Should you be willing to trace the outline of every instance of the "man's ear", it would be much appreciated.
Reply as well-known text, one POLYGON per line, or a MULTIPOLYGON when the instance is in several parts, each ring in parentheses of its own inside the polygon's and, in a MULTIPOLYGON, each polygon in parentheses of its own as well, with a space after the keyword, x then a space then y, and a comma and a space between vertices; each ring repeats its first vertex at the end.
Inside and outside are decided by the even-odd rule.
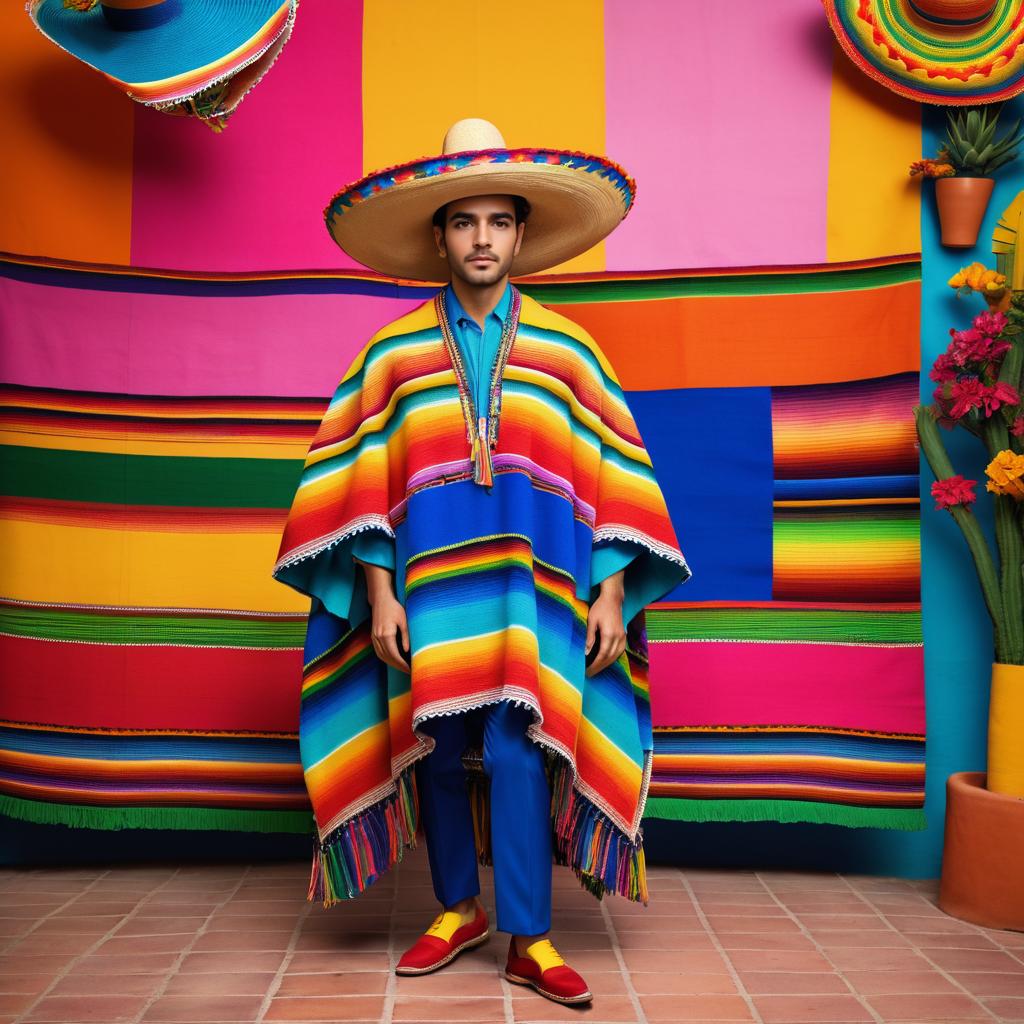
POLYGON ((517 240, 514 249, 513 255, 518 255, 523 239, 526 225, 524 221, 520 221, 517 225, 517 240))
POLYGON ((441 256, 446 256, 446 251, 444 243, 444 233, 437 225, 433 225, 433 231, 435 239, 435 243, 441 256))

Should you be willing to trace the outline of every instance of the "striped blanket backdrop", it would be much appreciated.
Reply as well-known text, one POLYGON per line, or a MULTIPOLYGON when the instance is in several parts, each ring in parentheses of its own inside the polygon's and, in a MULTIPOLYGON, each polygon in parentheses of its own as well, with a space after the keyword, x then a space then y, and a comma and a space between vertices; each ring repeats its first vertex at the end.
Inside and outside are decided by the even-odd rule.
MULTIPOLYGON (((362 172, 437 149, 445 126, 465 113, 465 96, 424 69, 444 29, 417 3, 398 4, 410 30, 397 39, 378 5, 305 0, 284 55, 221 136, 140 107, 46 47, 18 8, 0 12, 9 84, 0 102, 18 144, 0 168, 4 194, 19 199, 0 229, 0 810, 13 818, 93 829, 158 828, 307 832, 312 824, 296 746, 305 602, 269 577, 279 534, 311 435, 343 370, 375 328, 417 304, 433 289, 381 279, 354 266, 330 243, 319 216, 327 197, 362 172), (76 89, 41 87, 49 120, 32 117, 16 94, 54 69, 76 89), (296 115, 294 96, 317 94, 324 103, 296 115), (343 39, 324 62, 319 40, 343 39)), ((500 124, 510 145, 551 144, 612 155, 639 180, 637 209, 608 241, 522 289, 587 327, 614 364, 657 471, 694 578, 647 612, 656 755, 647 816, 695 820, 764 819, 915 828, 923 826, 924 720, 918 559, 918 463, 909 411, 918 393, 920 264, 917 196, 891 171, 919 155, 919 110, 862 80, 835 49, 816 0, 707 12, 700 33, 727 34, 760 70, 756 89, 742 93, 731 78, 714 111, 688 101, 697 85, 724 73, 676 4, 580 0, 542 10, 559 24, 523 60, 523 91, 473 109, 500 124), (764 31, 785 22, 776 65, 758 59, 764 31), (800 121, 798 154, 777 128, 800 121), (717 159, 692 160, 688 138, 717 159), (657 131, 665 109, 673 111, 673 132, 657 131)), ((503 15, 465 5, 482 39, 503 15)))

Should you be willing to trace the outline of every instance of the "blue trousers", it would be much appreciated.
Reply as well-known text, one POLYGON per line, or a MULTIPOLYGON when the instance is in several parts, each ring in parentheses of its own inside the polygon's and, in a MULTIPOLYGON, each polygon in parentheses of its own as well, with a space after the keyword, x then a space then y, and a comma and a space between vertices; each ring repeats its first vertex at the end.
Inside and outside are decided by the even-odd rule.
POLYGON ((533 715, 528 709, 504 701, 466 713, 438 716, 419 726, 436 740, 436 749, 416 763, 417 788, 435 896, 445 907, 480 893, 472 816, 461 757, 471 740, 470 728, 483 724, 483 768, 490 781, 490 815, 497 926, 500 931, 527 936, 542 934, 551 928, 552 848, 550 813, 550 788, 545 774, 543 751, 524 732, 533 715))

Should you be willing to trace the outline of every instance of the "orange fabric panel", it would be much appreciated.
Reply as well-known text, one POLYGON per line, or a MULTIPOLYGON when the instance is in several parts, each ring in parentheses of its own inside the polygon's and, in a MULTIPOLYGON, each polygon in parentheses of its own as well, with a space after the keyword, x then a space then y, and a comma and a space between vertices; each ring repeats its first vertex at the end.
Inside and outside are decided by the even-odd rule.
POLYGON ((767 380, 777 386, 835 382, 881 376, 919 369, 919 281, 879 289, 790 295, 679 298, 630 302, 562 304, 550 306, 587 328, 609 360, 625 390, 655 390, 681 388, 763 386, 767 380))
POLYGON ((0 162, 0 190, 4 197, 0 228, 0 250, 96 262, 129 264, 133 154, 134 102, 104 79, 100 74, 51 43, 36 29, 20 1, 0 4, 0 36, 3 40, 0 67, 0 121, 3 125, 3 158, 0 162))

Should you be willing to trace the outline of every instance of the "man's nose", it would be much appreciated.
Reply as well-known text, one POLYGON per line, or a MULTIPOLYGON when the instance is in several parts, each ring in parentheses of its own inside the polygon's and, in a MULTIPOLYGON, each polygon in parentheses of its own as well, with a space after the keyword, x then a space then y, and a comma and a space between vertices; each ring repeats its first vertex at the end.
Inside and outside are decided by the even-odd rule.
POLYGON ((489 248, 491 243, 489 228, 485 223, 477 226, 474 241, 474 246, 489 248))

